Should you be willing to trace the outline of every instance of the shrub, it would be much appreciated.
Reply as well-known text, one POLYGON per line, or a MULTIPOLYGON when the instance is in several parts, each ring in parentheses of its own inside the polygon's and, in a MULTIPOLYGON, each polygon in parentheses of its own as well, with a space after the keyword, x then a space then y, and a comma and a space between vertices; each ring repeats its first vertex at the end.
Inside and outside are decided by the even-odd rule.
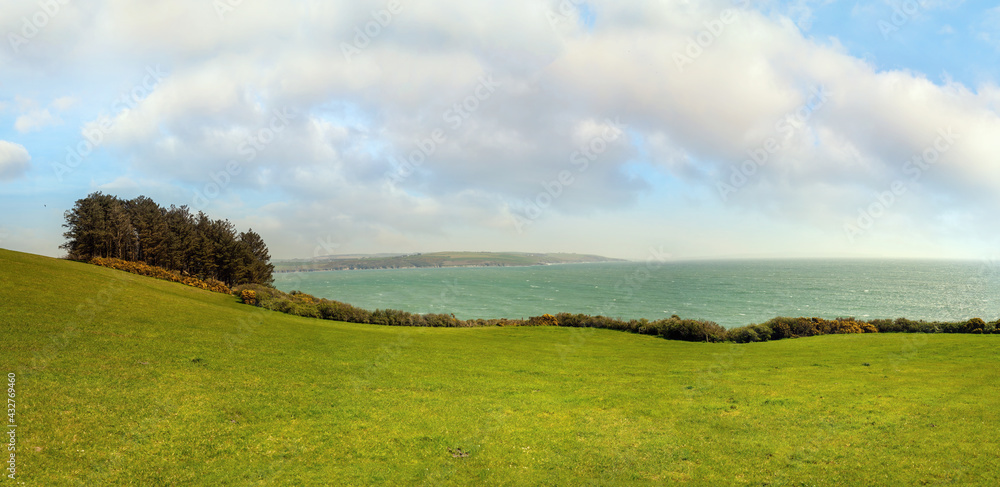
POLYGON ((822 331, 823 320, 819 318, 807 318, 801 317, 795 319, 792 328, 793 334, 794 334, 800 337, 805 337, 823 334, 822 331))
POLYGON ((968 333, 967 323, 961 322, 934 322, 933 324, 940 332, 945 333, 968 333))
POLYGON ((628 330, 641 334, 650 335, 660 335, 661 328, 660 321, 651 323, 646 319, 642 319, 638 320, 632 320, 624 324, 628 330))
POLYGON ((769 341, 773 333, 772 329, 766 324, 758 324, 756 325, 751 325, 750 329, 751 328, 755 331, 758 336, 760 341, 769 341))
POLYGON ((860 325, 856 321, 850 320, 836 320, 834 321, 821 323, 825 326, 822 334, 854 334, 863 333, 864 331, 860 325))
POLYGON ((459 320, 452 315, 440 314, 427 314, 418 317, 422 323, 420 326, 437 327, 464 327, 469 325, 466 322, 459 320))
POLYGON ((228 294, 232 291, 221 281, 211 278, 204 281, 207 287, 203 288, 211 291, 221 293, 228 294))
POLYGON ((980 318, 976 317, 969 320, 965 323, 964 330, 965 333, 975 333, 980 334, 985 333, 986 323, 980 318))
POLYGON ((240 294, 241 299, 242 303, 255 306, 257 305, 257 298, 256 291, 249 289, 244 289, 240 294))
POLYGON ((293 314, 295 307, 293 303, 290 299, 284 298, 280 298, 275 300, 274 300, 272 305, 269 309, 280 312, 288 314, 293 314))
POLYGON ((230 294, 231 290, 222 282, 214 279, 203 280, 174 271, 159 267, 149 265, 143 262, 129 261, 119 259, 95 257, 90 260, 91 264, 110 268, 148 277, 180 283, 190 286, 219 293, 230 294))
POLYGON ((503 318, 498 319, 478 319, 470 320, 466 322, 468 326, 474 326, 478 327, 485 326, 520 326, 524 325, 524 320, 515 320, 503 318))
POLYGON ((790 318, 780 317, 776 317, 763 324, 772 330, 770 338, 772 340, 778 340, 788 338, 794 338, 798 337, 792 332, 792 325, 796 320, 790 318))
POLYGON ((292 314, 299 316, 317 318, 321 318, 322 316, 316 304, 306 303, 293 303, 293 309, 292 314))
POLYGON ((389 326, 413 326, 414 324, 412 314, 401 310, 386 309, 384 310, 377 310, 372 313, 371 323, 373 324, 389 326))
POLYGON ((323 319, 347 322, 360 323, 371 323, 371 312, 341 302, 323 299, 317 306, 318 311, 323 319))
POLYGON ((941 331, 936 325, 922 321, 915 321, 904 318, 898 318, 889 324, 883 326, 881 320, 878 324, 879 331, 884 333, 891 332, 918 333, 936 333, 941 331))
POLYGON ((675 340, 690 341, 721 342, 727 340, 727 333, 726 329, 715 323, 710 321, 686 320, 672 318, 664 320, 660 320, 653 323, 660 335, 667 339, 675 340))
POLYGON ((302 302, 308 304, 314 304, 318 302, 318 299, 308 294, 304 293, 300 291, 293 290, 287 293, 297 301, 302 302))
POLYGON ((862 329, 863 333, 877 333, 879 332, 878 328, 874 324, 865 322, 859 322, 859 325, 862 329))
MULTIPOLYGON (((507 326, 555 326, 601 328, 663 337, 669 340, 748 343, 827 334, 876 333, 895 332, 920 333, 1000 333, 1000 319, 989 323, 976 317, 965 322, 936 322, 914 321, 903 318, 859 321, 854 318, 839 318, 835 319, 776 317, 766 322, 727 330, 716 323, 704 320, 686 320, 674 315, 669 318, 653 321, 642 319, 626 321, 599 315, 560 313, 556 315, 545 314, 524 320, 500 319, 476 319, 464 321, 447 314, 415 314, 404 311, 390 309, 370 311, 337 301, 314 297, 300 291, 283 292, 274 288, 255 284, 245 284, 234 287, 232 291, 243 303, 289 314, 355 323, 365 323, 391 326, 458 327, 507 326)), ((192 284, 206 289, 219 285, 218 281, 202 281, 186 276, 180 276, 181 281, 190 280, 192 284)), ((108 263, 128 268, 137 267, 135 263, 122 261, 126 264, 108 263)), ((163 269, 143 272, 159 272, 163 269)), ((114 260, 104 259, 97 262, 114 260)))
POLYGON ((586 327, 586 320, 587 316, 581 314, 559 313, 555 316, 560 326, 569 327, 586 327))
POLYGON ((748 343, 761 341, 760 336, 752 326, 746 326, 729 330, 729 339, 736 343, 748 343))
POLYGON ((876 327, 877 331, 882 333, 899 332, 904 332, 903 326, 899 323, 899 319, 894 321, 889 319, 879 319, 868 322, 876 327))
POLYGON ((529 319, 525 324, 528 326, 559 326, 559 322, 557 318, 550 314, 542 314, 544 315, 529 318, 529 319))

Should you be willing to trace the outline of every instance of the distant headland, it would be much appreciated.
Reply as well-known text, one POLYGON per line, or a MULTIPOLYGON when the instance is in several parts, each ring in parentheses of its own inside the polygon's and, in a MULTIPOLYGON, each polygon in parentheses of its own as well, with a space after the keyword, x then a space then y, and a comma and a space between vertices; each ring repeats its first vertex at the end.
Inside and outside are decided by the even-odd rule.
POLYGON ((444 267, 527 266, 576 263, 622 262, 626 260, 600 256, 568 253, 528 253, 506 252, 436 252, 399 255, 389 254, 365 255, 339 255, 308 259, 275 260, 275 272, 323 271, 336 270, 388 269, 444 267))

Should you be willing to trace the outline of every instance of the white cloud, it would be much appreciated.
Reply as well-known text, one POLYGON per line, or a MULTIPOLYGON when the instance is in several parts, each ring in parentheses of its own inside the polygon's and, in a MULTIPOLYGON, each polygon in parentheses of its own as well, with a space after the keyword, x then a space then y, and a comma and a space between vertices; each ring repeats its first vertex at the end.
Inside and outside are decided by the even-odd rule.
POLYGON ((78 98, 67 96, 57 98, 51 102, 47 108, 40 108, 35 100, 24 98, 19 96, 15 99, 22 114, 15 120, 14 128, 21 133, 25 133, 40 130, 47 127, 62 124, 63 120, 59 117, 58 113, 71 108, 79 102, 78 98), (56 113, 54 116, 50 109, 55 109, 56 113))
POLYGON ((51 106, 60 111, 64 111, 69 109, 77 105, 80 101, 77 97, 69 96, 63 96, 52 101, 51 106))
POLYGON ((26 148, 22 145, 2 140, 0 140, 0 181, 16 179, 24 174, 30 166, 31 157, 26 148))
POLYGON ((100 191, 114 194, 121 192, 131 192, 140 189, 140 185, 132 178, 125 176, 120 176, 112 181, 98 185, 96 189, 100 191))
MULTIPOLYGON (((907 72, 877 73, 836 48, 817 45, 804 38, 796 26, 749 11, 743 12, 681 73, 673 54, 682 53, 704 24, 718 18, 725 3, 653 7, 597 2, 603 29, 588 35, 560 35, 530 9, 494 9, 489 2, 443 6, 409 5, 367 47, 347 61, 339 48, 370 20, 366 9, 352 9, 329 35, 276 44, 272 37, 291 27, 286 13, 268 23, 258 18, 270 11, 240 7, 222 27, 246 43, 237 49, 222 36, 193 29, 174 34, 170 44, 178 55, 204 49, 214 53, 208 58, 185 60, 166 83, 126 114, 120 114, 108 143, 128 152, 149 171, 199 182, 240 154, 239 148, 268 124, 273 110, 289 105, 303 117, 245 164, 248 173, 272 174, 263 184, 299 195, 365 185, 377 194, 391 155, 402 160, 438 128, 447 138, 401 187, 443 199, 471 188, 493 195, 493 212, 538 194, 544 184, 571 167, 570 156, 581 144, 579 127, 608 116, 619 117, 641 137, 670 140, 702 165, 701 174, 719 173, 746 158, 746 150, 776 133, 775 124, 807 102, 812 87, 824 85, 838 96, 792 137, 748 188, 764 208, 788 207, 778 201, 809 200, 810 191, 836 177, 848 188, 876 189, 885 182, 870 176, 892 177, 901 161, 922 149, 939 125, 949 124, 967 128, 996 123, 995 115, 982 115, 972 94, 954 105, 941 88, 907 72), (446 121, 448 111, 474 94, 480 76, 494 75, 501 86, 453 130, 446 121), (354 124, 332 124, 317 116, 320 104, 345 100, 362 113, 354 124), (524 73, 514 57, 492 55, 505 49, 554 54, 553 63, 524 73), (236 31, 264 26, 265 32, 255 40, 236 31), (508 33, 517 25, 516 42, 508 33), (754 193, 757 184, 769 191, 754 193)), ((603 154, 552 207, 556 212, 630 205, 646 185, 623 177, 621 166, 636 155, 625 143, 603 154)), ((955 156, 949 178, 969 182, 996 179, 981 170, 986 141, 976 139, 955 156)), ((132 45, 154 50, 168 49, 154 31, 122 20, 132 45)), ((165 5, 162 17, 212 22, 165 5)), ((670 165, 683 178, 700 174, 689 164, 670 165)), ((829 203, 794 204, 798 211, 829 209, 829 203)), ((796 11, 808 18, 810 2, 798 2, 796 11)), ((235 184, 257 185, 261 179, 244 178, 235 184)), ((130 16, 121 9, 111 15, 130 16)))
MULTIPOLYGON (((660 194, 655 177, 632 169, 637 164, 684 184, 689 204, 727 212, 737 205, 782 222, 794 221, 839 231, 839 222, 902 174, 904 163, 934 142, 937 129, 953 128, 962 138, 921 178, 917 200, 941 198, 954 202, 947 208, 913 204, 911 228, 922 218, 957 210, 973 212, 969 194, 1000 191, 1000 176, 993 166, 1000 151, 991 135, 999 131, 997 87, 942 87, 913 72, 875 70, 835 43, 822 45, 802 35, 822 1, 804 0, 741 12, 710 37, 710 45, 690 47, 734 4, 729 1, 673 3, 591 1, 598 19, 592 32, 573 22, 549 24, 557 1, 403 3, 403 10, 347 57, 342 45, 354 43, 385 2, 244 2, 220 19, 210 3, 190 1, 157 4, 152 12, 121 1, 106 2, 89 14, 66 8, 67 20, 93 14, 101 23, 81 23, 65 32, 50 27, 38 41, 38 53, 13 60, 21 70, 37 69, 30 61, 68 62, 59 47, 82 59, 116 57, 125 66, 161 63, 171 74, 128 109, 105 115, 114 123, 102 142, 114 160, 129 161, 131 179, 114 180, 108 188, 132 190, 144 180, 178 181, 202 192, 233 159, 241 171, 229 177, 225 192, 260 191, 295 203, 268 208, 269 223, 321 234, 323 224, 372 241, 411 241, 465 227, 503 234, 510 211, 538 198, 563 171, 572 171, 573 182, 553 197, 535 229, 591 215, 606 222, 660 194), (779 146, 727 206, 718 199, 715 184, 771 137, 779 146), (573 155, 603 133, 605 119, 621 119, 628 133, 610 142, 580 171, 573 155), (386 173, 416 152, 423 162, 396 185, 387 183, 386 173), (831 98, 813 111, 800 111, 820 85, 831 98), (296 114, 281 131, 270 132, 276 109, 296 114), (442 136, 426 154, 418 154, 437 130, 442 136), (677 55, 690 56, 690 64, 678 69, 677 55), (496 81, 483 89, 482 77, 496 81)), ((41 128, 78 101, 60 97, 47 108, 24 113, 15 124, 21 132, 41 128)), ((856 5, 854 14, 868 18, 878 13, 856 5)), ((237 204, 228 195, 211 204, 237 204)), ((998 210, 997 201, 974 202, 998 210)))
POLYGON ((34 109, 23 114, 16 119, 14 126, 18 132, 23 133, 39 130, 46 127, 60 123, 61 121, 58 117, 54 117, 48 109, 34 109))

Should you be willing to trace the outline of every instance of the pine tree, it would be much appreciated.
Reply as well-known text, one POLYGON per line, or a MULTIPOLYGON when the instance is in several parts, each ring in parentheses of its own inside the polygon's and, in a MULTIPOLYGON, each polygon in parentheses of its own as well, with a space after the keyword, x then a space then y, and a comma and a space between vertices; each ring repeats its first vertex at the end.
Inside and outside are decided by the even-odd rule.
POLYGON ((123 206, 121 201, 116 198, 108 204, 109 206, 107 211, 108 219, 108 232, 110 244, 110 249, 109 254, 115 258, 127 260, 135 260, 136 235, 128 213, 123 206))
POLYGON ((76 202, 73 209, 65 213, 66 222, 63 226, 69 229, 63 235, 70 240, 60 247, 67 250, 68 256, 73 259, 85 260, 95 257, 107 257, 111 255, 113 244, 109 227, 110 225, 108 216, 112 202, 117 200, 113 196, 105 195, 100 192, 95 192, 76 202))
POLYGON ((255 283, 269 285, 273 282, 273 267, 267 247, 260 235, 252 231, 237 234, 235 226, 227 220, 212 220, 202 212, 192 216, 187 206, 163 208, 145 196, 125 201, 111 195, 95 192, 75 202, 74 207, 65 213, 65 243, 61 245, 71 259, 86 260, 96 257, 112 257, 133 261, 139 261, 207 279, 218 279, 231 286, 242 283, 255 283))
POLYGON ((136 233, 136 260, 155 266, 168 267, 167 258, 169 232, 166 219, 166 211, 160 207, 152 200, 144 196, 141 196, 126 202, 126 207, 136 233))
POLYGON ((273 275, 274 267, 270 262, 270 255, 267 247, 260 235, 251 229, 240 235, 240 239, 246 246, 249 258, 248 273, 248 278, 249 282, 266 285, 271 285, 273 282, 273 275))
POLYGON ((165 259, 167 263, 166 267, 175 270, 187 273, 192 273, 192 264, 196 241, 195 227, 193 219, 186 206, 177 207, 172 204, 165 216, 168 228, 167 247, 165 259))

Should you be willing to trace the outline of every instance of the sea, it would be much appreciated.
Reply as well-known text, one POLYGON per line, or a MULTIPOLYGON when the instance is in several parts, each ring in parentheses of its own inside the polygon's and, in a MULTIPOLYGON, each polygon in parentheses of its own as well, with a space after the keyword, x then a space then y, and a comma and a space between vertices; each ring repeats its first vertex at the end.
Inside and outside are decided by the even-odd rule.
POLYGON ((685 318, 710 320, 728 328, 765 321, 776 316, 873 319, 905 317, 911 319, 956 321, 978 316, 988 321, 1000 318, 1000 261, 831 260, 757 260, 747 261, 629 262, 548 265, 525 267, 478 267, 358 270, 276 273, 275 286, 284 291, 296 290, 368 309, 396 309, 419 313, 450 313, 461 319, 484 318, 520 318, 564 312, 607 316, 624 319, 661 319, 676 315, 685 318))

